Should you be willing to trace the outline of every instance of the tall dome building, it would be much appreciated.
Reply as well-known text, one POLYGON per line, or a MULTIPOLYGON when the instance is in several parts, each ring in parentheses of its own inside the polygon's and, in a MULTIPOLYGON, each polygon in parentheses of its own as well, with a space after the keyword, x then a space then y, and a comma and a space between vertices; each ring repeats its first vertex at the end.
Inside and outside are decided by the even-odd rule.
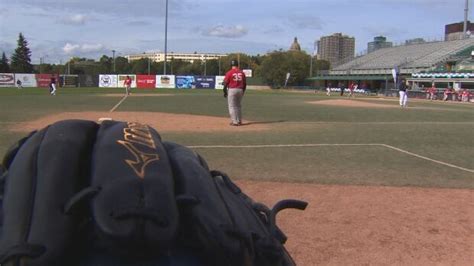
POLYGON ((295 36, 294 41, 291 46, 289 50, 292 51, 301 51, 301 49, 300 45, 297 40, 297 36, 296 38, 295 36))

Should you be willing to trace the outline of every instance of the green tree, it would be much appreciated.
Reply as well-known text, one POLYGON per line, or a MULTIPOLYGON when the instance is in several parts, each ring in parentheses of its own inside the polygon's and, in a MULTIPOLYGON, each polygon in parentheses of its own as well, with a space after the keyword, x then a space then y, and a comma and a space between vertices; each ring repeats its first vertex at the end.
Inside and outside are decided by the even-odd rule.
POLYGON ((308 76, 310 64, 310 56, 304 52, 300 51, 275 51, 268 54, 262 59, 262 63, 258 72, 267 84, 273 87, 282 87, 285 83, 287 73, 290 73, 290 77, 288 81, 288 85, 303 85, 305 80, 308 76))
POLYGON ((17 73, 33 73, 33 66, 31 63, 31 52, 29 48, 28 47, 28 43, 24 37, 22 33, 19 34, 19 35, 17 48, 15 50, 12 56, 11 61, 11 68, 12 72, 17 73))
POLYGON ((10 67, 8 62, 8 58, 6 56, 4 52, 2 53, 2 57, 0 61, 0 73, 10 73, 10 67))
POLYGON ((313 73, 315 73, 317 75, 321 73, 323 71, 328 71, 330 69, 330 65, 329 61, 323 60, 315 60, 313 63, 313 73))
POLYGON ((99 59, 99 70, 100 74, 105 74, 112 73, 113 71, 113 58, 105 55, 101 55, 103 56, 99 59))
POLYGON ((129 63, 127 58, 123 57, 116 57, 115 59, 116 73, 119 74, 125 74, 130 73, 131 69, 131 65, 129 63))
POLYGON ((150 74, 154 73, 152 70, 152 62, 147 58, 141 58, 141 59, 131 62, 131 72, 135 74, 148 74, 148 66, 150 66, 150 74))

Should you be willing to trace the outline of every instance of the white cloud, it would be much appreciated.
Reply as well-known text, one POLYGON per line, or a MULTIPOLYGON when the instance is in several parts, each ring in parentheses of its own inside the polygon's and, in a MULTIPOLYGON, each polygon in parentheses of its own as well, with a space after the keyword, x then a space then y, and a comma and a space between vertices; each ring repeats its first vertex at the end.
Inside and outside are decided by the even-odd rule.
POLYGON ((65 43, 67 44, 63 47, 63 51, 67 54, 71 54, 73 53, 80 48, 80 45, 76 44, 75 44, 65 43))
POLYGON ((86 21, 86 16, 82 14, 77 14, 67 17, 63 17, 61 20, 61 22, 66 24, 73 25, 84 25, 86 21))
POLYGON ((76 44, 66 43, 67 44, 63 47, 63 51, 65 54, 69 54, 88 53, 99 52, 105 50, 105 46, 102 44, 76 44))
POLYGON ((231 38, 236 38, 244 36, 248 33, 248 30, 244 27, 240 25, 230 26, 218 25, 203 31, 203 35, 208 36, 216 37, 231 38))

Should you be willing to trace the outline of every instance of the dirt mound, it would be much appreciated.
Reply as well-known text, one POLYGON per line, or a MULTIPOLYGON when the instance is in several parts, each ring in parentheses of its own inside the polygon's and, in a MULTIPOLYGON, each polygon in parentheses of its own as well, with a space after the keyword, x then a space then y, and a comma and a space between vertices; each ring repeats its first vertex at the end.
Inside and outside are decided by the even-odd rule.
POLYGON ((338 99, 334 99, 336 100, 330 100, 312 101, 308 103, 315 104, 333 106, 358 107, 371 108, 395 108, 399 107, 395 105, 380 104, 354 100, 338 99))
POLYGON ((70 119, 78 119, 98 121, 99 119, 104 117, 119 121, 131 121, 146 124, 156 129, 160 132, 191 132, 240 131, 258 131, 268 129, 268 125, 245 121, 242 126, 237 127, 229 126, 229 118, 215 117, 199 115, 176 114, 153 112, 65 112, 62 113, 46 116, 33 121, 22 122, 9 126, 9 130, 19 132, 25 132, 40 129, 50 124, 61 120, 70 119))

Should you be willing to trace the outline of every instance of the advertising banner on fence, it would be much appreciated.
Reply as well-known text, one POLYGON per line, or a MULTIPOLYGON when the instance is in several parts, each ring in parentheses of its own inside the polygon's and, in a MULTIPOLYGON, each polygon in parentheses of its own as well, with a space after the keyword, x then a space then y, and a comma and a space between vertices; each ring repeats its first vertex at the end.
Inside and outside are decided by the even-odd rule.
POLYGON ((137 75, 137 88, 155 88, 156 84, 156 76, 154 75, 137 75))
POLYGON ((15 74, 15 81, 20 80, 22 85, 22 87, 37 87, 37 83, 36 76, 35 74, 15 74))
POLYGON ((214 89, 215 85, 215 76, 195 76, 195 88, 202 89, 214 89))
POLYGON ((133 75, 129 74, 130 75, 124 74, 126 75, 118 75, 118 87, 125 87, 124 84, 125 79, 126 81, 127 76, 129 76, 132 80, 131 88, 135 88, 137 87, 136 76, 137 75, 133 75))
POLYGON ((182 89, 188 89, 195 88, 195 77, 193 76, 176 76, 176 87, 182 89))
POLYGON ((99 87, 107 87, 116 88, 117 86, 117 75, 99 75, 99 87))
POLYGON ((51 84, 51 79, 54 77, 56 81, 56 86, 60 86, 62 84, 59 84, 59 76, 56 74, 36 74, 35 76, 37 84, 37 87, 42 87, 49 88, 50 82, 51 84))
POLYGON ((79 75, 79 82, 78 86, 81 87, 98 87, 99 85, 99 80, 97 75, 79 75))
POLYGON ((215 76, 215 89, 223 89, 223 84, 225 76, 215 76))
POLYGON ((175 88, 175 75, 157 75, 156 78, 156 88, 175 88))
POLYGON ((10 73, 0 73, 0 87, 14 87, 15 85, 15 83, 14 74, 10 73))
POLYGON ((252 77, 252 69, 244 69, 241 71, 243 71, 246 77, 252 77))

